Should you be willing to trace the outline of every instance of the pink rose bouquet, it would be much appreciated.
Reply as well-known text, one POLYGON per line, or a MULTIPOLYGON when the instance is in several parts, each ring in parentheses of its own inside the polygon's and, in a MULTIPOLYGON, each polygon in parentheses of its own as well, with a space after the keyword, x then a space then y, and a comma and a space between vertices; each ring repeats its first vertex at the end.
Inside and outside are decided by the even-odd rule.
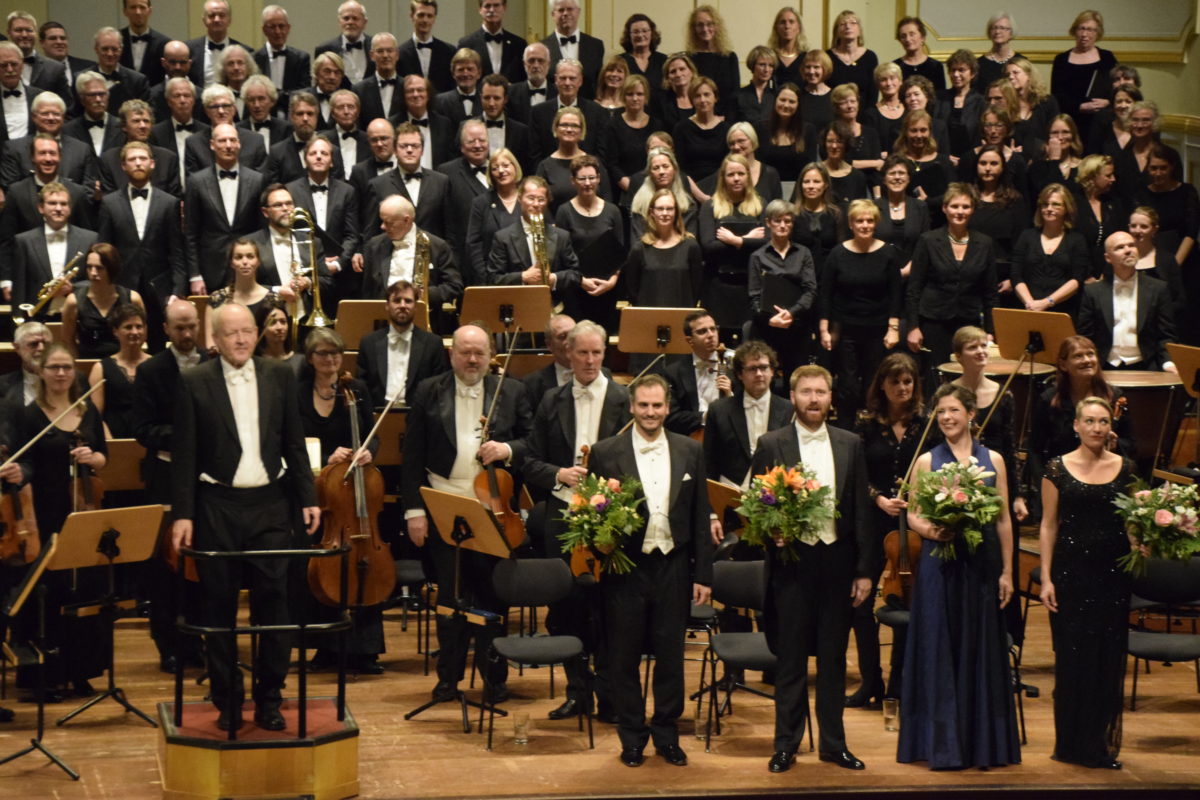
MULTIPOLYGON (((938 543, 931 552, 944 560, 955 560, 958 556, 956 543, 960 541, 966 546, 968 553, 973 554, 983 538, 983 527, 996 519, 1001 513, 1001 498, 996 488, 987 484, 986 479, 996 474, 986 470, 973 456, 968 464, 950 462, 935 470, 921 474, 916 483, 913 501, 921 517, 934 524, 953 531, 956 535, 951 541, 938 543)), ((906 493, 915 487, 907 484, 903 489, 906 493)))
POLYGON ((620 548, 622 541, 640 527, 642 523, 636 509, 646 498, 636 496, 642 485, 635 479, 627 478, 623 481, 612 478, 605 479, 589 473, 575 488, 571 501, 563 512, 566 528, 559 536, 563 552, 571 552, 579 548, 590 548, 600 560, 602 571, 618 574, 627 573, 634 564, 620 548))
POLYGON ((1127 572, 1144 575, 1146 558, 1154 558, 1187 561, 1200 549, 1200 492, 1195 485, 1165 483, 1155 488, 1149 488, 1139 480, 1132 485, 1130 493, 1118 496, 1114 501, 1131 542, 1131 551, 1117 561, 1127 572))

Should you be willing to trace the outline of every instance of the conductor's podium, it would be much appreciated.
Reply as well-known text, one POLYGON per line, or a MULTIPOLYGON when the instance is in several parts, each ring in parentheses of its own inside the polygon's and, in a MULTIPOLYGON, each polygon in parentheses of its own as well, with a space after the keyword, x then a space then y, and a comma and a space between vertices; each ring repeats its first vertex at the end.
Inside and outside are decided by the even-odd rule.
POLYGON ((347 707, 344 720, 338 721, 336 697, 309 697, 307 708, 305 737, 299 739, 298 703, 285 700, 280 709, 288 727, 276 733, 260 729, 253 724, 253 703, 246 704, 244 711, 245 722, 234 741, 216 727, 217 709, 208 702, 185 702, 181 726, 175 724, 175 703, 159 703, 158 708, 162 736, 159 749, 159 766, 165 800, 215 800, 220 797, 247 800, 286 797, 310 797, 316 800, 340 800, 358 795, 358 726, 347 707))

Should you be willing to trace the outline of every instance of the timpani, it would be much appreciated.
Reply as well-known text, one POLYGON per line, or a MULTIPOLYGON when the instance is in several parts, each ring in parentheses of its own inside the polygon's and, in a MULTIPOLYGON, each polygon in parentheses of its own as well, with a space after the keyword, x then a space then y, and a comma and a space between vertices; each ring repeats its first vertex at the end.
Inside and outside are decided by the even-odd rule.
MULTIPOLYGON (((1017 366, 1021 364, 1020 371, 1009 386, 1014 396, 1015 406, 1015 425, 1020 426, 1024 415, 1028 399, 1031 364, 1036 392, 1040 394, 1040 388, 1048 376, 1055 372, 1055 366, 1026 360, 1024 364, 1017 360, 998 358, 991 358, 984 371, 985 376, 997 380, 1002 386, 1017 366)), ((954 380, 962 375, 962 365, 955 360, 940 365, 938 369, 944 383, 954 380)))
POLYGON ((1175 398, 1183 395, 1181 381, 1176 374, 1160 371, 1122 370, 1106 370, 1103 375, 1110 384, 1121 389, 1127 399, 1127 412, 1130 416, 1135 443, 1134 457, 1140 468, 1151 464, 1158 455, 1171 453, 1182 418, 1183 404, 1175 398))

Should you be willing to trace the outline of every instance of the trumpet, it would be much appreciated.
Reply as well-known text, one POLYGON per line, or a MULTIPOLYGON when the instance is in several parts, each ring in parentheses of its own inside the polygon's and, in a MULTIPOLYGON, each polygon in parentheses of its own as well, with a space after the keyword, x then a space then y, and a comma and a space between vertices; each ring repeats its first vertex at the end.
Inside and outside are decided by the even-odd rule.
MULTIPOLYGON (((317 227, 312 216, 306 209, 297 207, 289 215, 288 220, 293 231, 297 229, 296 222, 304 223, 301 227, 308 227, 308 247, 310 259, 308 270, 312 287, 312 311, 299 323, 307 327, 332 327, 336 321, 324 312, 321 303, 317 249, 316 245, 317 235, 317 227)), ((299 270, 293 273, 299 275, 299 270)))
POLYGON ((35 304, 23 303, 18 306, 20 314, 12 314, 14 324, 19 325, 37 316, 43 309, 58 293, 62 287, 73 280, 77 275, 80 269, 79 264, 84 255, 84 251, 77 251, 64 268, 63 272, 58 276, 46 282, 38 292, 35 304))
POLYGON ((536 264, 540 267, 542 284, 550 287, 550 266, 546 238, 545 221, 543 215, 535 215, 530 217, 530 224, 533 249, 532 255, 536 264))

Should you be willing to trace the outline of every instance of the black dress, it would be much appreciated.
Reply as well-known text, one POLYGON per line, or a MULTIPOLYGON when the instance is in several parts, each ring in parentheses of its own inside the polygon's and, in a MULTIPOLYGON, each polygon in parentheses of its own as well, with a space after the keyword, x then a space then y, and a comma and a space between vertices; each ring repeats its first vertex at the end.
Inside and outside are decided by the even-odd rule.
POLYGON ((930 228, 930 219, 927 205, 911 197, 906 197, 904 201, 905 216, 901 219, 892 218, 889 202, 884 196, 874 201, 881 213, 876 229, 876 237, 894 246, 902 253, 904 263, 910 262, 916 243, 920 236, 930 228))
POLYGON ((631 305, 639 307, 657 307, 682 308, 695 306, 702 294, 704 273, 703 257, 699 243, 694 237, 687 237, 671 248, 658 248, 638 240, 634 242, 622 270, 622 276, 628 290, 631 305))
POLYGON ((690 52, 689 55, 696 67, 698 75, 707 77, 715 82, 717 89, 717 113, 726 116, 732 113, 735 107, 735 95, 740 85, 740 64, 736 53, 690 52))
POLYGON ((867 48, 859 59, 847 65, 832 49, 826 51, 833 65, 833 70, 825 82, 833 88, 846 83, 854 83, 859 91, 861 108, 874 105, 877 99, 877 89, 874 79, 874 71, 879 63, 878 57, 874 51, 867 48))
POLYGON ((818 275, 820 275, 827 255, 843 238, 843 221, 839 212, 832 208, 827 208, 819 212, 814 212, 804 209, 797 201, 797 210, 793 229, 792 240, 808 248, 811 253, 818 275))
POLYGON ((833 111, 831 101, 831 91, 819 95, 813 94, 802 88, 800 96, 800 111, 802 120, 807 124, 813 125, 815 129, 820 130, 830 123, 833 118, 833 111))
POLYGON ((816 160, 817 149, 816 142, 818 137, 812 125, 807 122, 802 125, 803 146, 798 149, 795 144, 778 145, 773 143, 765 121, 754 126, 759 140, 759 145, 755 152, 758 161, 775 169, 781 181, 792 182, 798 180, 800 171, 807 164, 816 160))
POLYGON ((1006 205, 998 202, 979 201, 968 225, 970 231, 977 231, 987 235, 994 241, 997 279, 1001 281, 1009 279, 1011 275, 1011 252, 1020 234, 1031 226, 1031 217, 1024 197, 1017 197, 1006 205))
POLYGON ((851 166, 849 173, 842 176, 831 176, 831 185, 835 201, 840 205, 845 206, 855 199, 872 199, 868 178, 864 172, 851 166))
MULTIPOLYGON (((606 201, 598 216, 591 217, 580 214, 569 201, 559 206, 555 216, 555 225, 569 234, 574 251, 579 256, 581 273, 585 277, 609 278, 618 269, 619 262, 602 259, 605 263, 597 263, 597 259, 590 247, 611 231, 617 252, 624 253, 626 249, 624 222, 618 206, 606 201)), ((576 307, 579 313, 609 330, 615 330, 617 321, 616 304, 621 297, 620 291, 615 289, 597 297, 581 292, 576 307)))
POLYGON ((1048 254, 1044 251, 1039 228, 1025 229, 1018 238, 1012 253, 1012 280, 1014 286, 1024 282, 1034 300, 1044 299, 1069 280, 1076 280, 1079 286, 1071 297, 1053 307, 1053 311, 1061 311, 1075 317, 1081 301, 1084 283, 1090 271, 1090 261, 1086 243, 1080 234, 1073 231, 1066 231, 1054 252, 1048 254))
POLYGON ((76 336, 80 358, 101 358, 116 353, 119 349, 119 344, 111 327, 111 319, 117 308, 131 302, 131 290, 122 286, 114 287, 118 296, 106 314, 102 314, 88 295, 89 285, 85 283, 74 289, 77 306, 76 336))
POLYGON ((752 253, 762 245, 765 240, 745 237, 741 248, 721 242, 716 235, 717 228, 734 224, 739 230, 763 226, 761 214, 753 217, 737 212, 719 219, 715 218, 711 199, 704 203, 699 212, 699 240, 704 254, 707 282, 703 295, 703 307, 709 311, 722 329, 740 331, 743 323, 751 317, 747 285, 748 263, 752 253))
POLYGON ((1054 715, 1056 729, 1054 759, 1094 767, 1116 759, 1120 744, 1131 578, 1116 562, 1130 550, 1121 520, 1114 513, 1113 500, 1125 491, 1135 474, 1133 462, 1125 458, 1118 474, 1112 481, 1100 484, 1084 483, 1073 476, 1058 457, 1048 463, 1045 476, 1059 491, 1059 526, 1053 553, 1052 574, 1059 611, 1050 615, 1055 661, 1054 715))
POLYGON ((708 129, 701 128, 690 119, 685 119, 676 124, 672 132, 675 145, 675 153, 681 170, 697 182, 717 171, 728 152, 726 137, 731 123, 727 118, 708 129))
MULTIPOLYGON (((662 130, 662 121, 652 116, 643 128, 631 128, 621 115, 617 114, 613 118, 610 127, 612 138, 606 163, 610 175, 614 197, 619 198, 622 193, 618 186, 622 178, 630 178, 636 173, 644 169, 647 161, 646 143, 651 133, 662 130)), ((631 179, 629 191, 630 199, 638 187, 634 186, 631 179)))
MULTIPOLYGON (((1035 485, 1040 485, 1040 479, 1043 475, 1045 467, 1052 458, 1068 453, 1078 447, 1079 441, 1073 427, 1074 419, 1074 404, 1070 403, 1065 407, 1055 408, 1052 404, 1056 388, 1053 384, 1034 400, 1030 436, 1029 452, 1035 485)), ((1113 430, 1118 436, 1117 452, 1126 457, 1132 457, 1136 451, 1131 414, 1124 414, 1113 422, 1113 430)), ((1115 405, 1124 394, 1119 387, 1112 387, 1111 402, 1115 405)))
POLYGON ((1098 47, 1099 60, 1093 63, 1077 64, 1069 62, 1070 50, 1060 53, 1054 58, 1051 74, 1051 90, 1063 112, 1070 115, 1076 123, 1082 141, 1088 142, 1092 125, 1097 116, 1096 112, 1084 112, 1079 109, 1083 102, 1095 99, 1110 99, 1112 85, 1109 72, 1118 64, 1114 52, 1098 47))
MULTIPOLYGON (((208 301, 210 309, 214 309, 233 299, 234 287, 229 285, 213 292, 209 297, 208 301)), ((257 301, 246 306, 253 316, 258 317, 258 309, 266 304, 283 306, 283 302, 280 296, 273 291, 268 290, 264 297, 257 301)))
POLYGON ((928 56, 924 61, 916 65, 912 65, 899 58, 892 61, 901 69, 902 80, 914 76, 922 76, 930 80, 936 91, 940 92, 946 89, 946 72, 942 63, 928 56))
POLYGON ((114 356, 107 356, 100 361, 103 377, 105 381, 104 388, 105 407, 103 418, 113 438, 134 438, 134 423, 133 408, 135 391, 134 382, 116 362, 114 356))
POLYGON ((768 85, 763 91, 760 99, 758 92, 752 83, 738 89, 734 97, 734 106, 733 113, 736 120, 755 124, 766 120, 774 106, 776 95, 775 90, 768 85))
MULTIPOLYGON (((572 178, 570 167, 571 160, 553 157, 546 157, 538 164, 535 174, 545 179, 550 187, 551 196, 547 209, 548 218, 554 218, 559 208, 577 194, 572 178)), ((602 162, 598 172, 599 182, 596 192, 599 197, 610 202, 614 199, 608 172, 602 162)))
POLYGON ((646 78, 651 87, 658 87, 663 79, 663 67, 667 60, 667 56, 659 51, 652 51, 647 62, 647 68, 643 71, 639 66, 632 53, 620 53, 621 57, 625 62, 629 71, 629 75, 640 75, 646 78))

